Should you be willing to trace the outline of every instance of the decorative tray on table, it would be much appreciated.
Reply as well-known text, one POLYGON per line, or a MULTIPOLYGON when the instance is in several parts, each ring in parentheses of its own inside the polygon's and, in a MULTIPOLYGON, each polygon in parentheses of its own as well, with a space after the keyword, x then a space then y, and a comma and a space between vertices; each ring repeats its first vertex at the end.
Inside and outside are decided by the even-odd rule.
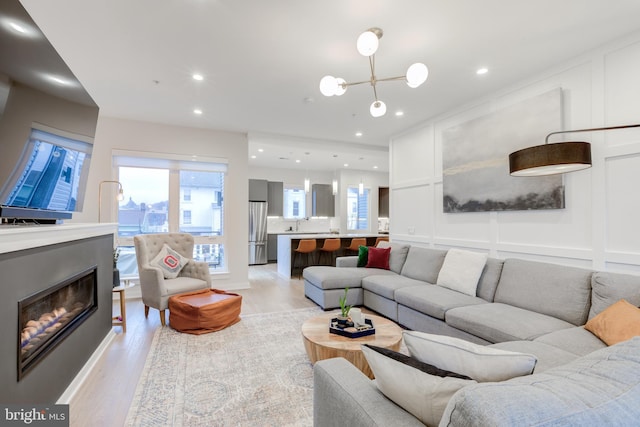
POLYGON ((350 338, 357 338, 361 337, 375 334, 375 329, 371 319, 365 319, 365 325, 356 327, 356 326, 347 327, 343 328, 342 327, 338 327, 337 318, 330 319, 329 332, 335 334, 343 336, 350 338))

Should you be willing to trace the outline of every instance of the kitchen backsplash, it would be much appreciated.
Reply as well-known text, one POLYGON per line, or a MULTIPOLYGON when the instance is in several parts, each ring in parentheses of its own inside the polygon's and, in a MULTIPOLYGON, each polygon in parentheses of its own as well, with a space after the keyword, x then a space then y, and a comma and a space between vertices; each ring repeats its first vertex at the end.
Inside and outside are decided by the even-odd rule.
POLYGON ((281 233, 287 231, 291 228, 294 231, 302 233, 325 233, 339 229, 339 218, 335 217, 329 218, 313 218, 296 220, 290 219, 285 219, 281 217, 267 217, 267 229, 268 233, 273 234, 281 233), (296 222, 298 226, 296 231, 296 222))

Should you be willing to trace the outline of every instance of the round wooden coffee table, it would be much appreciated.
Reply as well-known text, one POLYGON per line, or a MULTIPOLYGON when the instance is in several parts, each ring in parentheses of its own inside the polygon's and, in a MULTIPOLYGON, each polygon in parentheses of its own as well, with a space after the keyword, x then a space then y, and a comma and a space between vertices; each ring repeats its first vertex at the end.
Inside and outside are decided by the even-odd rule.
POLYGON ((402 338, 402 328, 386 318, 366 313, 366 317, 372 320, 375 330, 375 334, 358 338, 351 338, 329 333, 329 324, 331 319, 336 317, 340 312, 333 312, 323 314, 309 319, 302 324, 302 332, 305 348, 311 362, 314 363, 320 360, 337 357, 344 357, 371 379, 375 378, 361 350, 361 344, 368 344, 397 351, 400 349, 402 338))

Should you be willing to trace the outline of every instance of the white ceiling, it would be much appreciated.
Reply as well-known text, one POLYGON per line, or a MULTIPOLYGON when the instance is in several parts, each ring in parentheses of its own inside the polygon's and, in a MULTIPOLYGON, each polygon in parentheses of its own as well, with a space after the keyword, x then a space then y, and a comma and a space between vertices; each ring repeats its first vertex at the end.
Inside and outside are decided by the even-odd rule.
POLYGON ((636 0, 394 0, 108 0, 22 0, 22 3, 99 106, 103 115, 179 125, 245 132, 250 134, 250 165, 336 169, 347 160, 351 168, 389 170, 386 149, 390 137, 446 111, 527 78, 575 56, 639 29, 640 1, 636 0), (425 85, 413 90, 401 82, 387 82, 378 84, 378 97, 387 104, 387 116, 372 119, 368 111, 374 95, 369 85, 352 86, 343 97, 322 97, 317 84, 326 73, 344 78, 349 82, 369 79, 369 61, 356 52, 355 43, 359 33, 375 25, 384 31, 376 58, 377 78, 403 75, 410 64, 424 61, 431 73, 425 85), (489 73, 479 77, 474 71, 481 66, 489 67, 489 73), (206 77, 201 83, 190 78, 196 71, 206 77), (202 116, 193 115, 193 108, 202 108, 202 116), (405 112, 401 118, 393 114, 398 110, 405 112))

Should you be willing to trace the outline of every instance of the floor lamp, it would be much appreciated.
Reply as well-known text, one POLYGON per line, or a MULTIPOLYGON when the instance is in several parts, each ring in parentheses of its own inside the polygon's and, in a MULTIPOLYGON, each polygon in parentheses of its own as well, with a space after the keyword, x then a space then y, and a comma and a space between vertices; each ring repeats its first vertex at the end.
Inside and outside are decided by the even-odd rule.
POLYGON ((118 181, 112 180, 104 180, 106 181, 101 181, 99 184, 99 205, 98 220, 99 224, 101 221, 102 199, 102 190, 103 184, 110 183, 119 185, 118 186, 118 195, 117 199, 121 202, 124 198, 123 188, 122 184, 118 181))

